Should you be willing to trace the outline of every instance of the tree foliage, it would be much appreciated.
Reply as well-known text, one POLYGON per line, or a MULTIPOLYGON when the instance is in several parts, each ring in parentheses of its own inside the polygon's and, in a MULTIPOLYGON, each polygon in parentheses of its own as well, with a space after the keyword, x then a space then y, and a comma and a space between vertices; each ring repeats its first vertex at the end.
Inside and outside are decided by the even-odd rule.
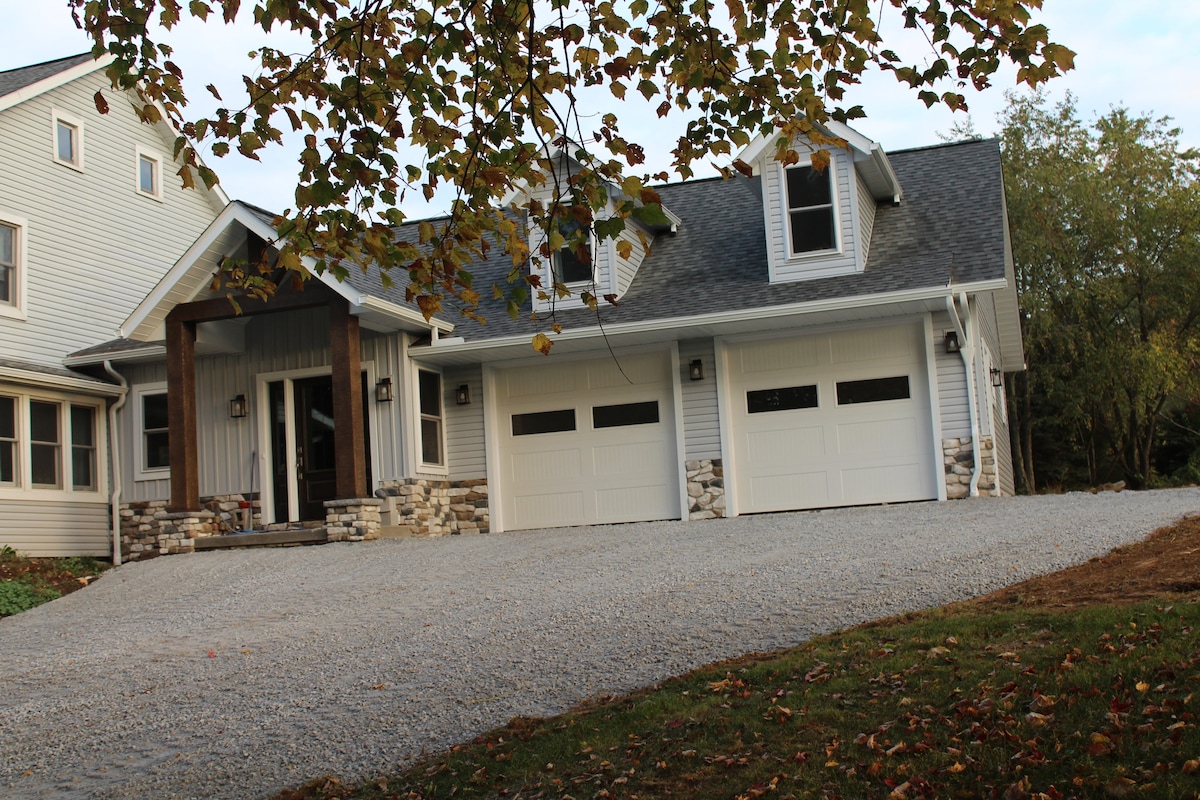
POLYGON ((863 116, 863 108, 844 104, 845 92, 868 68, 889 71, 925 103, 964 109, 967 89, 985 87, 1003 62, 1017 65, 1019 81, 1035 86, 1072 65, 1073 54, 1032 19, 1042 0, 726 0, 721 4, 697 0, 266 0, 250 5, 228 0, 67 0, 94 41, 95 52, 116 57, 108 73, 117 86, 142 91, 147 119, 163 113, 185 133, 176 148, 206 184, 217 177, 199 164, 191 142, 206 142, 217 157, 236 151, 251 159, 290 130, 305 134, 294 204, 281 218, 282 265, 296 269, 303 255, 339 275, 371 258, 387 269, 408 270, 411 298, 430 316, 451 296, 470 314, 479 298, 466 267, 484 250, 498 245, 512 257, 509 291, 517 308, 530 292, 560 293, 565 287, 541 287, 536 265, 554 251, 562 220, 570 214, 582 224, 573 236, 618 236, 629 218, 659 202, 649 183, 668 176, 645 174, 643 146, 623 135, 617 113, 585 121, 577 105, 604 92, 619 100, 642 99, 662 117, 686 114, 687 128, 674 147, 672 171, 686 178, 700 159, 726 159, 757 135, 780 133, 780 158, 795 160, 790 133, 810 133, 821 141, 820 123, 863 116), (243 77, 249 101, 189 119, 183 73, 171 59, 170 33, 184 15, 230 23, 249 17, 266 32, 290 29, 312 45, 306 52, 288 53, 266 44, 254 53, 259 68, 243 77), (514 187, 554 182, 556 201, 528 209, 528 222, 549 232, 545 252, 529 253, 529 237, 497 205, 514 187), (457 199, 445 224, 420 226, 416 237, 393 235, 405 217, 399 206, 409 192, 429 198, 442 186, 453 185, 457 199), (919 63, 905 62, 878 32, 886 15, 924 33, 929 49, 919 63), (565 146, 579 166, 566 176, 547 155, 550 145, 565 146))
POLYGON ((1139 487, 1152 479, 1154 453, 1164 415, 1197 397, 1200 387, 1200 152, 1179 147, 1179 131, 1165 119, 1134 115, 1120 107, 1085 125, 1071 98, 1052 106, 1040 95, 1012 98, 1002 119, 1005 177, 1021 303, 1027 315, 1024 332, 1030 370, 1018 380, 1013 396, 1020 467, 1027 488, 1035 488, 1033 457, 1037 455, 1043 478, 1070 483, 1095 483, 1119 476, 1139 487))

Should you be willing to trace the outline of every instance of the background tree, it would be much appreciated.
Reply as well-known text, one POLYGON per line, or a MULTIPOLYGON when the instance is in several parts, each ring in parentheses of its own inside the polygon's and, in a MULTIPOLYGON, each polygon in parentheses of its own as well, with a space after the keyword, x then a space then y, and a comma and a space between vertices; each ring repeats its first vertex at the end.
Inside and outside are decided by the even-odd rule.
MULTIPOLYGON (((1073 54, 1030 17, 1042 0, 730 0, 718 4, 700 0, 409 0, 261 0, 249 9, 232 0, 67 0, 101 52, 116 57, 108 73, 116 86, 143 92, 147 120, 164 113, 186 134, 177 147, 205 183, 216 182, 215 174, 199 166, 190 142, 207 141, 216 157, 235 150, 250 159, 289 129, 306 132, 293 208, 279 220, 283 264, 296 270, 303 255, 338 275, 369 260, 410 273, 410 297, 429 316, 454 296, 470 314, 479 298, 467 268, 484 248, 499 246, 511 255, 511 313, 533 292, 562 293, 566 287, 541 287, 536 266, 563 245, 560 224, 569 215, 580 223, 571 241, 582 244, 591 231, 615 239, 629 217, 661 215, 650 181, 669 177, 635 173, 644 162, 642 146, 622 135, 616 113, 585 124, 577 108, 581 97, 597 90, 650 103, 661 117, 683 113, 689 121, 673 152, 673 172, 687 178, 696 159, 726 158, 758 134, 782 133, 779 158, 795 162, 787 134, 804 133, 826 142, 817 126, 831 118, 847 120, 865 113, 843 103, 844 92, 870 67, 891 72, 926 104, 966 108, 965 90, 985 87, 1002 62, 1017 64, 1019 81, 1035 86, 1073 65, 1073 54), (249 102, 189 120, 183 73, 170 59, 169 33, 184 14, 230 22, 249 16, 265 31, 291 29, 312 43, 308 52, 288 53, 265 44, 255 53, 261 69, 244 77, 249 102), (513 187, 554 180, 558 202, 528 209, 529 222, 549 232, 545 252, 529 253, 528 236, 496 205, 513 187), (415 241, 392 234, 405 218, 398 205, 406 192, 432 194, 446 183, 454 186, 458 197, 445 224, 421 226, 415 241), (878 27, 885 14, 923 32, 929 48, 921 64, 905 63, 881 38, 878 27), (545 152, 562 144, 578 164, 568 176, 545 152)), ((249 271, 251 288, 270 291, 270 281, 249 271)))
POLYGON ((1197 398, 1200 382, 1200 152, 1179 148, 1179 132, 1167 120, 1133 115, 1118 107, 1089 125, 1081 121, 1072 98, 1051 106, 1039 95, 1012 96, 1001 121, 1006 185, 1029 371, 1015 377, 1009 395, 1018 475, 1026 490, 1037 490, 1034 463, 1043 483, 1092 484, 1121 477, 1136 487, 1144 487, 1154 474, 1154 449, 1161 436, 1162 421, 1197 398))

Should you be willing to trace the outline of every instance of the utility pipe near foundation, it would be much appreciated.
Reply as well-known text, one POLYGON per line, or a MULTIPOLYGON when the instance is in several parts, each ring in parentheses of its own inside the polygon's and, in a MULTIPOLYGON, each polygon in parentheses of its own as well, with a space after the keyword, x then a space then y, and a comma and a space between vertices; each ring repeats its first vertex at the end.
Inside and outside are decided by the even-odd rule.
POLYGON ((961 309, 961 316, 956 308, 953 294, 945 296, 946 305, 949 316, 960 341, 960 354, 964 365, 973 456, 973 465, 968 494, 972 497, 978 496, 978 487, 982 469, 979 424, 976 397, 975 364, 975 344, 969 332, 973 326, 967 294, 961 291, 958 296, 958 304, 961 309))
POLYGON ((117 420, 118 414, 128 400, 128 381, 114 370, 110 360, 106 359, 103 363, 104 370, 118 383, 122 390, 120 397, 109 409, 109 426, 110 454, 109 461, 112 473, 112 490, 110 498, 110 509, 112 544, 113 549, 112 562, 118 567, 122 562, 120 526, 120 501, 122 486, 119 444, 117 432, 117 420))

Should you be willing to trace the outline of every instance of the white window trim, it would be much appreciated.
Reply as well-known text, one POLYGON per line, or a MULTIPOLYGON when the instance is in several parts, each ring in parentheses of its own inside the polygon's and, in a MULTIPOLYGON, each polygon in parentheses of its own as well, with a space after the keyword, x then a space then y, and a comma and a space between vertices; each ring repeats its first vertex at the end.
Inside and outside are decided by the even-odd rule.
POLYGON ((32 392, 16 387, 6 388, 3 393, 17 400, 17 485, 0 485, 0 500, 108 502, 108 461, 105 402, 94 397, 44 392, 32 392), (41 488, 33 486, 30 447, 32 440, 31 421, 29 406, 31 401, 53 403, 59 405, 60 467, 61 488, 41 488), (71 453, 70 409, 72 405, 91 408, 94 412, 95 430, 96 487, 92 489, 74 488, 73 483, 71 453))
POLYGON ((442 476, 449 474, 449 456, 446 444, 447 412, 445 375, 442 370, 428 365, 420 365, 413 363, 411 377, 412 418, 415 434, 413 438, 414 451, 414 463, 418 464, 417 472, 442 476), (427 462, 423 460, 422 416, 420 397, 420 372, 428 372, 439 376, 441 406, 440 427, 440 450, 445 464, 436 464, 427 462))
MULTIPOLYGON (((531 253, 542 262, 539 274, 543 277, 541 289, 532 288, 533 308, 538 311, 544 311, 553 308, 563 309, 587 307, 580 298, 581 292, 588 291, 599 297, 602 289, 600 266, 602 259, 601 244, 594 230, 589 230, 592 259, 592 271, 590 279, 562 284, 572 293, 566 297, 558 297, 555 292, 555 264, 558 253, 553 251, 547 259, 540 255, 540 246, 548 240, 546 232, 536 228, 531 235, 531 253), (548 299, 540 299, 537 292, 544 292, 550 296, 548 299)), ((615 243, 606 239, 605 246, 610 248, 615 243)))
POLYGON ((164 160, 162 156, 139 145, 135 145, 134 172, 134 184, 135 190, 139 195, 153 199, 159 202, 164 202, 163 186, 164 160), (141 163, 143 159, 151 161, 155 164, 155 192, 147 192, 141 188, 141 163))
POLYGON ((0 223, 4 223, 16 229, 16 240, 14 244, 14 259, 15 273, 11 289, 11 301, 7 303, 0 303, 0 317, 22 320, 27 319, 26 308, 26 263, 28 223, 24 218, 11 214, 0 208, 0 223))
POLYGON ((134 439, 132 444, 135 481, 147 481, 168 480, 170 476, 170 466, 150 469, 145 467, 144 414, 143 397, 147 395, 167 394, 167 382, 156 382, 135 385, 131 390, 133 410, 133 429, 134 439))
POLYGON ((837 169, 837 153, 829 152, 830 160, 825 172, 830 182, 833 223, 835 246, 829 249, 809 251, 797 253, 792 250, 791 222, 791 208, 789 204, 787 188, 787 170, 813 166, 810 158, 802 159, 795 164, 786 166, 778 163, 780 194, 780 203, 783 220, 782 225, 785 252, 789 262, 802 261, 817 258, 825 258, 843 253, 842 231, 840 209, 839 177, 837 169))
POLYGON ((52 158, 57 163, 82 173, 85 169, 85 128, 83 120, 69 113, 52 108, 51 113, 52 119, 51 132, 52 158), (60 122, 75 128, 76 134, 76 157, 74 161, 64 160, 58 156, 58 126, 60 122))

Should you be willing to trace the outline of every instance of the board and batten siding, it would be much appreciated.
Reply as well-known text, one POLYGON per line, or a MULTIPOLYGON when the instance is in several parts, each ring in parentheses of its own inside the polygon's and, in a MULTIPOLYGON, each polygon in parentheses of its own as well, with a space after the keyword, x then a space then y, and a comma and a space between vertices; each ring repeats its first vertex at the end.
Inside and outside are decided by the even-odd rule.
POLYGON ((877 206, 876 201, 862 176, 855 172, 857 196, 859 243, 859 248, 861 255, 861 264, 866 265, 868 258, 871 239, 877 206))
POLYGON ((107 502, 43 501, 24 499, 0 500, 0 517, 4 522, 0 532, 0 546, 8 546, 27 556, 38 557, 91 556, 104 558, 112 553, 107 502))
POLYGON ((443 372, 443 391, 446 429, 445 438, 448 473, 449 480, 466 480, 486 477, 486 450, 485 437, 482 369, 480 365, 449 367, 443 372), (462 406, 456 405, 456 388, 461 385, 467 385, 472 403, 462 406))
POLYGON ((971 431, 964 364, 960 355, 956 353, 946 353, 944 347, 944 332, 954 329, 946 311, 933 313, 933 326, 939 411, 943 438, 952 438, 970 437, 971 431))
POLYGON ((679 341, 680 383, 682 401, 685 460, 717 459, 721 457, 720 425, 717 394, 717 368, 712 339, 679 341), (696 359, 701 359, 704 370, 704 380, 692 381, 689 376, 689 364, 696 359))
POLYGON ((791 257, 788 239, 787 204, 783 169, 770 152, 760 156, 768 250, 769 272, 772 282, 783 282, 854 273, 857 269, 855 254, 859 236, 852 211, 852 193, 856 191, 855 180, 856 173, 851 155, 842 150, 830 150, 830 168, 834 172, 837 197, 837 220, 840 249, 837 253, 791 257))
MULTIPOLYGON (((270 444, 258 440, 259 422, 258 374, 331 367, 328 310, 321 308, 252 317, 245 326, 246 353, 204 356, 196 358, 197 413, 200 496, 262 491, 262 476, 254 469, 261 451, 270 444), (246 394, 249 414, 243 419, 229 418, 229 401, 238 394, 246 394)), ((372 470, 375 482, 399 477, 398 444, 402 404, 399 399, 405 389, 402 381, 394 387, 398 400, 384 404, 374 400, 374 385, 367 384, 368 404, 371 415, 371 450, 377 469, 372 470)), ((141 447, 140 433, 134 429, 133 401, 121 412, 119 437, 125 501, 166 500, 170 494, 169 480, 136 480, 134 469, 134 447, 141 447)), ((370 361, 376 378, 387 375, 395 381, 400 373, 398 336, 362 331, 361 356, 364 366, 370 361)), ((134 391, 142 384, 166 381, 165 364, 118 366, 134 391)))
POLYGON ((173 141, 163 135, 162 128, 141 124, 124 94, 113 91, 102 69, 0 112, 0 215, 11 214, 24 219, 26 320, 0 316, 0 356, 58 365, 64 355, 111 338, 134 307, 218 214, 218 200, 205 190, 182 190, 172 160, 173 141), (65 113, 83 123, 83 172, 54 161, 53 111, 65 113), (135 184, 138 148, 162 159, 162 201, 138 193, 135 184), (92 96, 103 89, 111 110, 100 116, 92 96))

